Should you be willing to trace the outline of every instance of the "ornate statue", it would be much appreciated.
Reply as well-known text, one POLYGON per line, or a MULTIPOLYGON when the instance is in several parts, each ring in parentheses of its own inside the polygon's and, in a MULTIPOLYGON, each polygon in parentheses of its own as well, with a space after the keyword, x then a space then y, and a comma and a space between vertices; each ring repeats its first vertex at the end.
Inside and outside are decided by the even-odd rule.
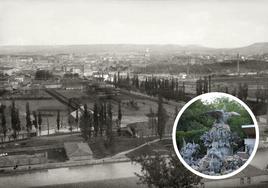
POLYGON ((191 166, 191 165, 195 165, 195 163, 196 157, 200 148, 200 146, 199 145, 194 143, 195 142, 191 143, 187 143, 187 145, 185 141, 183 137, 183 146, 180 152, 182 156, 187 163, 188 164, 191 166))
POLYGON ((183 138, 183 146, 180 152, 185 161, 191 166, 203 173, 212 175, 221 174, 227 173, 234 169, 238 168, 242 165, 241 160, 237 155, 233 156, 232 140, 233 136, 229 126, 227 123, 228 119, 232 116, 239 116, 240 114, 233 112, 226 112, 224 109, 220 110, 215 110, 204 113, 216 119, 212 127, 209 131, 204 133, 200 138, 204 143, 205 147, 207 147, 207 153, 202 159, 198 158, 198 153, 200 146, 194 143, 188 143, 186 144, 183 138))
POLYGON ((211 111, 204 113, 216 119, 216 122, 214 123, 219 123, 226 124, 229 118, 233 116, 240 116, 240 114, 236 112, 226 112, 223 110, 215 110, 211 111))

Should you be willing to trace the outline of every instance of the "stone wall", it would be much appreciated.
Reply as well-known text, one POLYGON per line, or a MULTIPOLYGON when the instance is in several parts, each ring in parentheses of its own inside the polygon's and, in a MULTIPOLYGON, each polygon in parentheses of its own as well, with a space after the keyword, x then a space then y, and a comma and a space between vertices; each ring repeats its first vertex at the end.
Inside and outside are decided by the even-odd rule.
POLYGON ((28 155, 18 155, 4 156, 0 157, 0 167, 7 167, 14 166, 19 165, 17 166, 29 165, 40 164, 47 163, 47 154, 45 153, 38 153, 40 154, 28 155))

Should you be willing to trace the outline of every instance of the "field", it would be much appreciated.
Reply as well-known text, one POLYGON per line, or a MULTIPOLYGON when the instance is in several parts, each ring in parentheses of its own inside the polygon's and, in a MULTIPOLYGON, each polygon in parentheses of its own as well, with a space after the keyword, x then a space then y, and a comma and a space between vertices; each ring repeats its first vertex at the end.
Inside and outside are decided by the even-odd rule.
POLYGON ((89 142, 89 145, 93 152, 93 156, 97 159, 106 157, 111 156, 124 151, 134 148, 149 141, 156 139, 156 137, 145 138, 141 139, 137 138, 119 137, 115 137, 111 146, 107 146, 105 143, 104 139, 102 138, 93 139, 93 141, 89 142))
MULTIPOLYGON (((125 92, 121 92, 119 96, 117 96, 121 101, 121 108, 122 114, 121 127, 125 127, 130 124, 137 123, 143 123, 148 122, 148 117, 145 115, 149 113, 151 108, 156 114, 158 107, 157 98, 151 99, 147 97, 143 96, 139 96, 132 94, 126 94, 125 92), (130 105, 130 101, 134 101, 136 105, 134 106, 130 105)), ((96 100, 95 93, 89 94, 86 95, 79 90, 74 90, 70 91, 72 95, 64 90, 58 90, 61 94, 68 98, 71 96, 75 97, 81 105, 86 104, 92 110, 95 102, 97 102, 96 100)), ((170 134, 173 126, 173 121, 175 117, 175 111, 176 105, 180 109, 184 103, 182 102, 175 102, 174 101, 167 103, 166 101, 163 105, 167 112, 169 116, 169 120, 166 125, 166 134, 170 134)), ((112 108, 113 120, 117 119, 118 113, 118 102, 115 100, 111 100, 112 108)), ((143 135, 148 132, 149 131, 143 131, 143 135)))

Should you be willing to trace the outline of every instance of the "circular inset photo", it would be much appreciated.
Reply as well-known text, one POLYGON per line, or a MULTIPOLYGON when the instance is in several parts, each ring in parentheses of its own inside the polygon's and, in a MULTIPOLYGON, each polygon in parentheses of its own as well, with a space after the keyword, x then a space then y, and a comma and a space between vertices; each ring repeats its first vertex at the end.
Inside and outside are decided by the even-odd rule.
POLYGON ((247 105, 239 99, 226 93, 213 92, 197 96, 186 104, 180 111, 175 120, 173 130, 173 144, 177 155, 184 166, 194 173, 204 178, 213 179, 222 179, 230 177, 242 171, 250 162, 256 153, 259 141, 259 131, 256 119, 254 115, 247 105))

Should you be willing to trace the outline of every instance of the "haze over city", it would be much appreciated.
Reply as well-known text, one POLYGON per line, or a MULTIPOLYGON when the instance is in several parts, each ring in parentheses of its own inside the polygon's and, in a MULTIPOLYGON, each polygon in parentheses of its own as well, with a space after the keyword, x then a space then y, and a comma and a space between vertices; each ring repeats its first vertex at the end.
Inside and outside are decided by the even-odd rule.
POLYGON ((268 2, 264 0, 250 1, 252 0, 229 0, 225 1, 213 0, 202 1, 196 0, 185 1, 163 0, 129 0, 125 1, 121 0, 114 0, 88 1, 80 0, 76 1, 66 0, 57 1, 47 0, 16 0, 10 1, 4 0, 0 2, 0 45, 62 45, 85 44, 175 44, 186 45, 193 44, 219 48, 246 46, 256 42, 264 42, 268 41, 268 37, 267 33, 268 29, 267 13, 268 2))

